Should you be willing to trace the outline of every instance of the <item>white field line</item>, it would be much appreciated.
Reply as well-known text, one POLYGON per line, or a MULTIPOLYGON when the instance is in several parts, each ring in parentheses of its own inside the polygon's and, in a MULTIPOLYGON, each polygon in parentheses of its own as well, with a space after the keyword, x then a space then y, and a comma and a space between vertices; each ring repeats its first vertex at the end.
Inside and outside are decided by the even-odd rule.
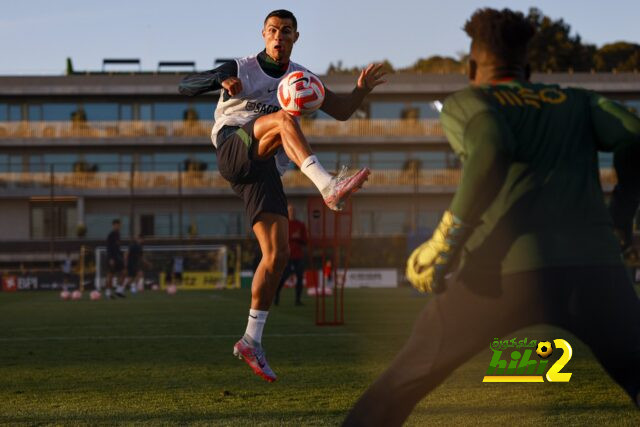
MULTIPOLYGON (((87 336, 58 336, 36 337, 0 337, 0 342, 28 342, 51 341, 70 341, 93 340, 97 341, 104 340, 152 340, 175 339, 184 339, 188 340, 195 339, 219 339, 238 338, 239 334, 212 334, 210 335, 131 335, 115 336, 109 335, 103 336, 99 335, 87 336)), ((311 337, 352 337, 360 335, 353 333, 293 333, 289 334, 269 334, 264 336, 270 338, 311 337)))

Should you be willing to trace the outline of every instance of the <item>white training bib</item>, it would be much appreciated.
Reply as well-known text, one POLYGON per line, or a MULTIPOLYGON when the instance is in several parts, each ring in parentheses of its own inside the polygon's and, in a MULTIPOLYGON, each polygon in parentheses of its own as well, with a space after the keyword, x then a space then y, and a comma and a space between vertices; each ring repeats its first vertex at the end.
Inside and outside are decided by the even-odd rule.
MULTIPOLYGON (((215 122, 212 130, 211 137, 213 144, 217 147, 217 134, 223 126, 241 126, 259 116, 275 112, 281 109, 277 97, 277 88, 282 78, 294 71, 309 71, 298 64, 290 62, 286 73, 280 78, 274 78, 266 74, 261 68, 256 55, 237 59, 238 77, 242 84, 242 92, 230 98, 225 91, 221 89, 220 97, 214 115, 215 122)), ((281 146, 276 153, 276 164, 281 175, 287 170, 290 161, 281 146)))

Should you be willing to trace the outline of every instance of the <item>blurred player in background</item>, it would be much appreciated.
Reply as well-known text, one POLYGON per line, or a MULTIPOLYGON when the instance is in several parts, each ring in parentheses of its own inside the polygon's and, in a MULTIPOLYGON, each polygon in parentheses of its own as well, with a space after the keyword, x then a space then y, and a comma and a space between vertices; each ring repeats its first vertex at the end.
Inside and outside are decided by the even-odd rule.
POLYGON ((290 253, 289 260, 285 268, 276 293, 274 302, 275 306, 279 304, 280 293, 282 288, 291 275, 295 274, 296 279, 295 296, 295 305, 299 306, 303 305, 301 299, 303 288, 303 280, 305 247, 308 241, 306 226, 303 222, 296 219, 295 214, 295 208, 290 203, 287 207, 288 211, 289 227, 289 245, 290 253))
MULTIPOLYGON (((275 381, 276 376, 267 363, 261 343, 264 325, 289 256, 288 239, 287 203, 280 178, 292 160, 315 185, 330 208, 339 210, 348 196, 359 188, 367 178, 369 171, 366 167, 351 175, 343 174, 334 177, 327 172, 313 153, 296 119, 281 109, 277 99, 278 84, 283 77, 292 71, 306 71, 304 67, 290 61, 292 49, 299 36, 296 17, 288 10, 275 10, 266 17, 262 31, 265 49, 257 55, 236 59, 208 72, 192 74, 184 78, 179 87, 181 93, 192 96, 211 91, 222 89, 215 113, 215 123, 212 134, 221 175, 230 182, 233 189, 243 200, 247 214, 262 251, 262 259, 253 277, 251 309, 245 334, 234 346, 234 354, 244 359, 256 373, 269 382, 275 381)), ((339 120, 347 120, 358 108, 367 94, 376 86, 383 83, 381 65, 371 65, 362 70, 352 93, 340 96, 326 89, 322 111, 339 120)))
POLYGON ((63 274, 63 290, 68 290, 70 279, 71 281, 72 265, 72 261, 70 253, 66 251, 65 257, 61 265, 61 270, 63 274))
POLYGON ((124 284, 126 273, 124 263, 124 259, 122 251, 120 247, 121 242, 120 237, 120 228, 121 224, 119 219, 114 219, 112 222, 112 229, 107 238, 106 246, 108 273, 107 273, 105 294, 106 298, 115 298, 112 294, 113 281, 116 276, 118 280, 115 293, 118 297, 124 298, 124 284))
POLYGON ((528 83, 527 46, 535 30, 520 12, 480 9, 464 26, 472 40, 469 67, 471 86, 452 95, 444 104, 441 120, 449 142, 463 162, 462 179, 452 202, 431 239, 416 249, 408 260, 407 277, 417 289, 436 293, 418 319, 408 341, 387 370, 361 397, 345 421, 345 425, 401 426, 420 399, 442 382, 451 372, 495 339, 535 323, 549 323, 566 329, 586 343, 612 378, 640 405, 640 304, 624 268, 620 251, 631 245, 632 221, 640 202, 640 119, 625 108, 591 91, 528 83), (598 151, 613 152, 617 181, 607 210, 599 178, 598 151), (446 276, 457 271, 451 280, 446 276))
POLYGON ((181 256, 174 256, 173 259, 171 282, 172 285, 181 286, 182 282, 184 267, 184 258, 181 256))
POLYGON ((139 234, 133 242, 129 246, 126 259, 127 271, 127 278, 124 286, 130 285, 131 292, 134 293, 138 291, 139 282, 143 279, 143 271, 142 267, 144 263, 143 248, 144 241, 143 236, 139 234))

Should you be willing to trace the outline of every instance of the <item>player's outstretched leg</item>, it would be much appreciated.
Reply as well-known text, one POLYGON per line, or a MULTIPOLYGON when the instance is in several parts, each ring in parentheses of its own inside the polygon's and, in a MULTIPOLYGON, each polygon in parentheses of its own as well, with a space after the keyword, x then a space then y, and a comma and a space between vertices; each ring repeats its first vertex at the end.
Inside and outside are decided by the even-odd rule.
POLYGON ((341 210, 347 198, 361 187, 368 178, 371 171, 367 168, 362 168, 354 173, 349 173, 345 167, 334 177, 327 172, 313 153, 297 121, 288 113, 282 111, 264 116, 257 119, 254 126, 254 137, 258 142, 257 146, 253 148, 255 155, 259 158, 267 159, 274 155, 278 148, 282 147, 287 155, 314 184, 322 195, 328 207, 334 210, 341 210))
POLYGON ((262 254, 262 258, 254 274, 252 285, 252 298, 247 327, 244 336, 234 345, 233 354, 246 362, 257 375, 270 382, 275 381, 277 377, 267 362, 265 353, 262 347, 262 334, 273 299, 289 256, 288 235, 288 221, 287 217, 273 213, 261 212, 253 228, 258 240, 262 254))

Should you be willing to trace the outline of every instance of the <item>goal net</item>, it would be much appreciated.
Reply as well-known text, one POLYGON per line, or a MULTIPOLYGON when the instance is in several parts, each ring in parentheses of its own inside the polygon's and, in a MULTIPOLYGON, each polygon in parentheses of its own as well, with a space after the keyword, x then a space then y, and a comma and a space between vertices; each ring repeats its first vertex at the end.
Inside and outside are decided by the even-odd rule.
MULTIPOLYGON (((162 288, 174 283, 180 289, 192 289, 196 290, 235 288, 240 287, 240 246, 230 248, 226 245, 175 245, 171 246, 149 245, 144 245, 142 259, 139 265, 142 271, 145 287, 158 286, 162 288)), ((95 288, 103 288, 106 283, 108 268, 106 252, 106 247, 101 246, 95 248, 95 288)), ((122 250, 126 258, 128 248, 123 245, 122 250)), ((127 266, 125 261, 125 271, 127 266)))

